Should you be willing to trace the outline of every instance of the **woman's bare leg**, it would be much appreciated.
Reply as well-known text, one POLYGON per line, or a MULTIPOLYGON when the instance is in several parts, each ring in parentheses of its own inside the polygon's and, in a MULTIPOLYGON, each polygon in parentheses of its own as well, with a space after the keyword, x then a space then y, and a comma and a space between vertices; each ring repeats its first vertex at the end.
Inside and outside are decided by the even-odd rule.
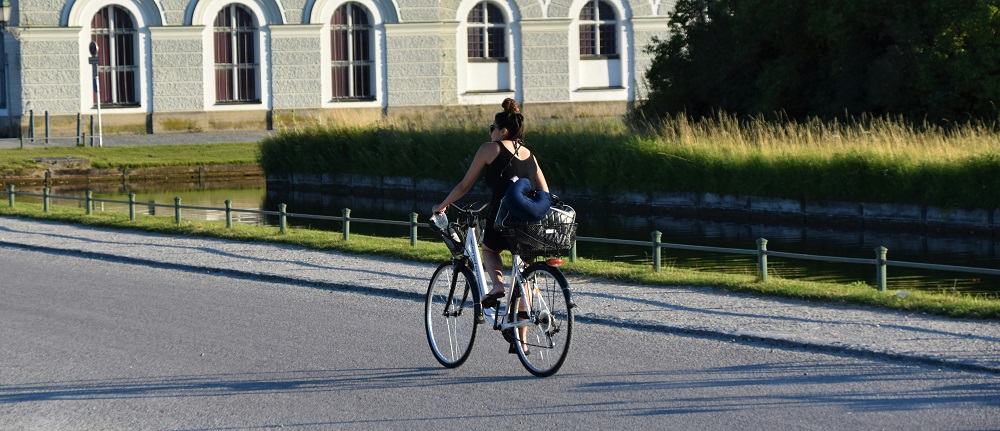
POLYGON ((483 262, 485 271, 492 282, 492 290, 488 293, 493 293, 503 291, 502 261, 500 256, 500 252, 492 250, 484 246, 483 249, 483 262))

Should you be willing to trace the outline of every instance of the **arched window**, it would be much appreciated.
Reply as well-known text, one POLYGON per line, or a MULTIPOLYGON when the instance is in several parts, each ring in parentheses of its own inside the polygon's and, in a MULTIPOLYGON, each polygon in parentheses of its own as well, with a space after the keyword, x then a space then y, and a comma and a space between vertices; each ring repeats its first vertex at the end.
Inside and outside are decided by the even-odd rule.
POLYGON ((257 78, 260 69, 256 46, 258 31, 253 15, 242 5, 228 4, 220 11, 214 22, 214 35, 215 89, 217 103, 246 103, 259 102, 257 91, 257 78))
POLYGON ((468 14, 467 23, 468 44, 467 49, 469 59, 489 59, 505 61, 507 57, 506 48, 506 20, 500 8, 488 2, 484 1, 475 5, 468 14))
POLYGON ((331 57, 332 99, 340 100, 374 99, 374 70, 371 21, 367 9, 360 4, 351 2, 337 8, 331 19, 331 57))
POLYGON ((617 19, 613 6, 602 0, 590 0, 585 4, 580 13, 579 20, 580 25, 579 30, 580 53, 581 57, 593 56, 612 57, 619 56, 616 33, 617 19))
MULTIPOLYGON (((91 40, 97 44, 99 58, 97 68, 100 85, 100 105, 138 106, 137 95, 138 66, 136 60, 137 32, 134 20, 128 11, 119 6, 108 6, 99 10, 94 16, 91 22, 91 40)), ((96 105, 98 95, 94 93, 94 101, 96 105)))

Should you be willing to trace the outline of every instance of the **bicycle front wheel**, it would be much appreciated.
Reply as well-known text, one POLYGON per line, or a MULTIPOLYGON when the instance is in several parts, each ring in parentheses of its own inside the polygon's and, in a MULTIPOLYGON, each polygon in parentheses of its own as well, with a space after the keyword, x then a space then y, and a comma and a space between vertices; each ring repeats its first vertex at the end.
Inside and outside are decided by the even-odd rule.
POLYGON ((457 266, 449 262, 441 265, 436 269, 431 279, 426 297, 425 312, 426 331, 430 348, 436 359, 445 367, 454 368, 463 364, 467 359, 471 351, 477 331, 477 324, 474 305, 473 290, 475 286, 473 273, 465 266, 457 266))
MULTIPOLYGON (((516 302, 518 308, 517 319, 525 319, 524 308, 530 308, 532 319, 531 325, 514 330, 515 337, 514 346, 522 365, 532 374, 541 377, 546 377, 555 374, 563 364, 568 354, 572 335, 573 317, 572 303, 568 283, 560 270, 542 262, 531 265, 524 270, 525 288, 530 300, 516 302)), ((520 290, 515 290, 518 298, 520 290)))

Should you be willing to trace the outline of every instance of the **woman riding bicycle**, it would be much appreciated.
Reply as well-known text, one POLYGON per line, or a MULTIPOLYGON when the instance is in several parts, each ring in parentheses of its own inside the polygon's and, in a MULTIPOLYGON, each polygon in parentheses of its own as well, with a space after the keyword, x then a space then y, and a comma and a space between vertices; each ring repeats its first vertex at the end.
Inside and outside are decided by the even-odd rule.
POLYGON ((485 181, 492 194, 490 208, 486 217, 483 241, 483 265, 492 282, 492 289, 481 301, 485 308, 496 306, 498 300, 504 296, 504 290, 500 252, 512 249, 506 238, 493 226, 501 200, 512 183, 511 179, 516 176, 529 179, 532 189, 548 192, 548 187, 544 175, 533 154, 524 145, 524 118, 516 101, 508 97, 502 102, 503 111, 496 114, 493 122, 490 126, 490 141, 481 145, 464 177, 441 203, 432 208, 434 214, 442 214, 450 204, 462 198, 473 186, 481 174, 485 173, 485 181))

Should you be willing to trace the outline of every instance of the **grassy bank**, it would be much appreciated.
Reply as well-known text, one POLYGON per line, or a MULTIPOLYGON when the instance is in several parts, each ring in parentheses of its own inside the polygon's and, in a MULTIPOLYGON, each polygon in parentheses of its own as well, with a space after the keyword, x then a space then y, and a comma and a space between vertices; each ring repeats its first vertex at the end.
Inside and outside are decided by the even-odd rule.
MULTIPOLYGON (((580 186, 611 195, 629 191, 696 192, 812 200, 925 204, 943 207, 1000 208, 1000 148, 996 131, 966 125, 949 130, 931 126, 916 127, 898 120, 869 118, 850 123, 740 121, 725 115, 698 122, 682 117, 670 119, 653 131, 628 129, 621 121, 549 122, 529 126, 527 141, 542 163, 551 187, 556 191, 569 186, 580 186)), ((361 127, 318 125, 291 129, 261 142, 261 165, 268 174, 300 173, 323 174, 350 173, 381 176, 408 176, 456 182, 461 178, 477 146, 488 138, 484 124, 465 122, 438 125, 385 123, 361 127)))
POLYGON ((13 173, 23 170, 37 169, 36 158, 61 157, 76 157, 90 159, 91 167, 99 169, 125 167, 135 168, 173 166, 190 166, 232 164, 256 164, 259 160, 259 143, 225 143, 223 144, 188 145, 157 145, 101 147, 56 147, 0 150, 0 172, 9 171, 13 173))
MULTIPOLYGON (((871 287, 854 284, 841 284, 804 282, 771 277, 768 283, 760 283, 753 274, 739 275, 701 272, 682 268, 666 268, 657 274, 648 265, 640 265, 579 259, 574 263, 567 263, 563 269, 573 274, 655 285, 715 288, 758 295, 775 296, 842 304, 850 304, 966 318, 989 319, 1000 319, 1000 299, 947 293, 913 292, 900 297, 895 291, 879 292, 871 287)), ((129 221, 127 215, 101 212, 88 216, 78 208, 52 207, 48 213, 42 211, 41 204, 18 203, 17 208, 0 207, 0 216, 13 216, 120 229, 128 229, 176 235, 203 236, 239 241, 267 242, 287 244, 322 250, 336 250, 351 253, 382 256, 431 263, 445 261, 449 256, 442 243, 423 241, 411 248, 408 238, 391 238, 373 237, 351 234, 351 241, 345 241, 338 235, 325 230, 293 229, 281 235, 277 228, 238 224, 227 230, 224 222, 183 220, 179 225, 172 218, 138 215, 135 222, 129 221)))

